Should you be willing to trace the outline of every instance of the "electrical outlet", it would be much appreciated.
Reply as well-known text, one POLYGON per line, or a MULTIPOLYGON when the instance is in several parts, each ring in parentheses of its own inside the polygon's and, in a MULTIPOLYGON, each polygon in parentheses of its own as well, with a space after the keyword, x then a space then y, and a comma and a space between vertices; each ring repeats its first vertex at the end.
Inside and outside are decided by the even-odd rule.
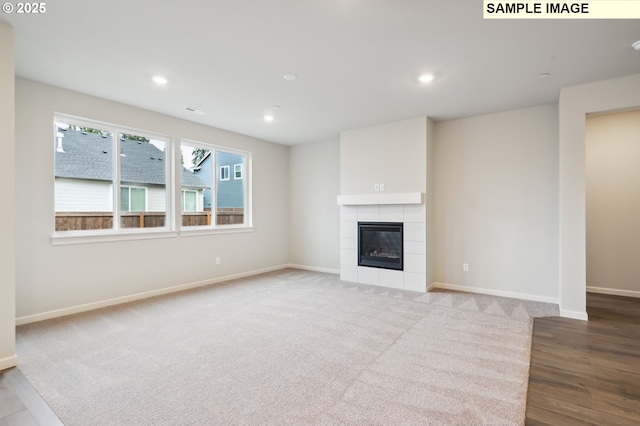
POLYGON ((221 259, 220 257, 216 257, 216 264, 219 265, 221 264, 221 259))
POLYGON ((382 184, 380 184, 380 191, 384 191, 385 190, 385 186, 382 182, 382 184))
POLYGON ((465 263, 463 265, 463 270, 464 272, 468 272, 469 270, 469 264, 465 263))
POLYGON ((380 191, 380 184, 374 184, 374 190, 377 191, 375 192, 380 191))

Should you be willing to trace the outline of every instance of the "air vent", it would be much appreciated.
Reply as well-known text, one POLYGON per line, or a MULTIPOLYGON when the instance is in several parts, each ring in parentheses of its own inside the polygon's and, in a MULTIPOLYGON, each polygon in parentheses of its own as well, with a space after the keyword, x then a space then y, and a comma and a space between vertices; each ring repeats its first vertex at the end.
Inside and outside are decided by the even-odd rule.
POLYGON ((200 110, 197 109, 192 107, 187 106, 183 108, 186 110, 195 114, 204 116, 209 114, 207 112, 200 110))

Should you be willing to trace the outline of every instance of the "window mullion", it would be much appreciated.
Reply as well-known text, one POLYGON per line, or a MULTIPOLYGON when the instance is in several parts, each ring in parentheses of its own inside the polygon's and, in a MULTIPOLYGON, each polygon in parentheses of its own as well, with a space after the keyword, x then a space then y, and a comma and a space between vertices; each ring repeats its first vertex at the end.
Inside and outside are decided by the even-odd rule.
MULTIPOLYGON (((115 129, 111 130, 114 137, 114 145, 113 149, 114 153, 114 170, 113 175, 114 199, 113 228, 115 232, 119 232, 121 227, 120 210, 121 212, 121 191, 120 168, 121 157, 120 154, 121 146, 120 141, 121 133, 115 129)), ((130 196, 130 190, 129 192, 129 198, 130 196)), ((130 206, 130 199, 129 204, 130 206)))
POLYGON ((211 152, 212 164, 212 168, 211 166, 213 176, 212 177, 211 200, 211 228, 217 228, 217 202, 218 178, 217 163, 218 153, 217 149, 212 149, 211 152))

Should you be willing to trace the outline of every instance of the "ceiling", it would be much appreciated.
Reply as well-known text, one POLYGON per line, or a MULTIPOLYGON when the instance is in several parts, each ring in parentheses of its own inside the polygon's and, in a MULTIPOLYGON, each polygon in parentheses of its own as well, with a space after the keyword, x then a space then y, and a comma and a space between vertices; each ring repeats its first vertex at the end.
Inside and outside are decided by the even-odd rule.
POLYGON ((622 76, 640 72, 640 52, 632 50, 631 44, 640 38, 640 20, 483 20, 481 0, 332 0, 314 1, 292 0, 107 0, 58 0, 46 3, 47 11, 40 15, 1 14, 0 19, 15 28, 16 75, 286 145, 337 139, 343 130, 422 116, 443 120, 556 102, 562 87, 622 76), (436 75, 431 84, 421 84, 416 78, 426 71, 436 75), (150 80, 159 73, 170 81, 162 88, 150 80), (209 113, 204 117, 183 110, 186 105, 209 113), (294 82, 283 79, 285 73, 299 76, 294 82), (276 118, 268 124, 262 117, 271 112, 276 118))

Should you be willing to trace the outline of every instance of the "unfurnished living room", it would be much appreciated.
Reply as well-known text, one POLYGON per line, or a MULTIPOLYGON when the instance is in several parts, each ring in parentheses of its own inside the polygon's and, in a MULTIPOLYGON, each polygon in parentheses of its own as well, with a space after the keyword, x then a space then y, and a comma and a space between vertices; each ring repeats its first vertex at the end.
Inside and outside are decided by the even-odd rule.
POLYGON ((640 425, 640 198, 640 2, 586 2, 536 13, 534 2, 518 10, 515 2, 451 1, 124 1, 56 1, 40 3, 4 2, 0 16, 0 125, 2 129, 0 237, 0 425, 640 425))

